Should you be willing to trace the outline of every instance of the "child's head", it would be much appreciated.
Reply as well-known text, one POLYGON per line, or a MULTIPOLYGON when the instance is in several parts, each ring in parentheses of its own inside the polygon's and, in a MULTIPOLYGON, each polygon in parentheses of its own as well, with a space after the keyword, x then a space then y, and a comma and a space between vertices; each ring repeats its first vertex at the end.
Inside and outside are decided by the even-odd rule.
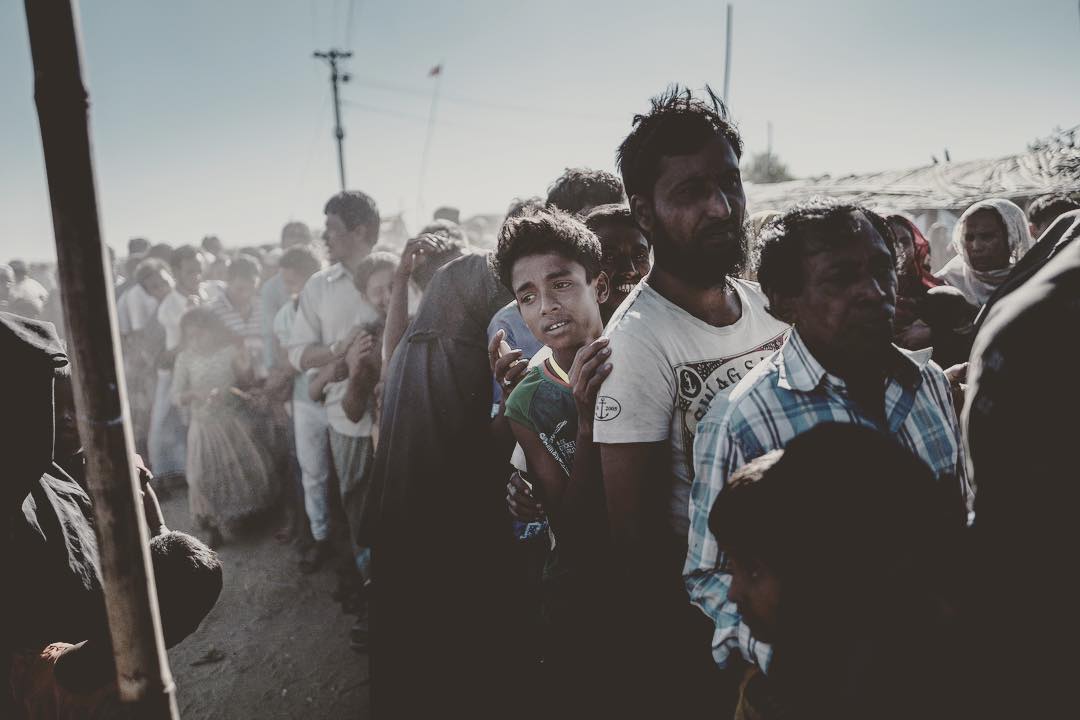
POLYGON ((743 620, 761 641, 772 642, 775 638, 781 585, 777 567, 780 563, 775 545, 781 538, 774 537, 767 523, 756 522, 769 513, 775 490, 771 482, 762 482, 783 455, 783 450, 775 450, 750 461, 734 473, 709 515, 709 527, 725 557, 732 578, 728 599, 736 603, 743 620))
POLYGON ((524 321, 536 338, 557 352, 577 349, 599 336, 603 328, 600 309, 608 294, 608 280, 601 267, 601 246, 594 233, 579 220, 560 210, 548 208, 508 220, 502 227, 493 261, 494 269, 503 285, 513 293, 524 321))
POLYGON ((163 632, 166 646, 173 647, 194 632, 215 604, 222 590, 223 579, 222 566, 216 553, 196 538, 182 532, 170 531, 153 538, 150 545, 163 632))
POLYGON ((651 271, 650 245, 636 224, 628 207, 620 204, 610 204, 596 207, 589 212, 585 219, 586 226, 597 235, 602 249, 602 267, 609 280, 610 293, 602 308, 605 317, 609 317, 633 289, 651 271))
POLYGON ((247 308, 254 301, 261 276, 261 270, 259 261, 255 256, 248 254, 241 254, 230 263, 226 272, 226 292, 231 303, 236 307, 247 308))
POLYGON ((282 278, 282 282, 290 296, 295 296, 299 294, 310 277, 321 268, 321 263, 314 251, 309 245, 296 245, 291 247, 283 253, 279 261, 279 268, 282 278))
POLYGON ((884 433, 852 424, 821 423, 790 441, 783 451, 757 459, 733 475, 730 486, 720 493, 708 518, 710 529, 729 562, 733 580, 728 595, 758 638, 784 648, 818 632, 840 632, 843 626, 854 627, 859 613, 901 600, 912 587, 930 596, 936 590, 940 574, 964 528, 964 512, 953 485, 937 482, 927 465, 884 433))
POLYGON ((395 273, 399 264, 399 258, 393 252, 372 252, 359 265, 354 275, 354 280, 356 287, 367 302, 376 308, 381 317, 385 318, 389 308, 392 286, 395 273))
POLYGON ((185 312, 180 321, 181 339, 182 347, 199 352, 206 352, 218 349, 235 341, 236 337, 227 327, 221 317, 206 307, 195 307, 185 312))

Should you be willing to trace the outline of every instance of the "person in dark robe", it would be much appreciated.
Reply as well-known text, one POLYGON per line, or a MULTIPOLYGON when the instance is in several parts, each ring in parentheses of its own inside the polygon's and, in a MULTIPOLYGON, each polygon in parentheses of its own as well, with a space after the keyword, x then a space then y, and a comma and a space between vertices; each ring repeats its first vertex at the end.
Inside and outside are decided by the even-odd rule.
POLYGON ((509 588, 505 577, 512 540, 504 502, 505 470, 512 446, 493 441, 491 372, 488 360, 486 329, 493 314, 511 299, 492 274, 487 255, 466 254, 441 268, 428 285, 421 305, 390 360, 383 389, 379 444, 359 532, 361 542, 374 548, 371 630, 373 712, 381 718, 453 715, 456 708, 475 718, 514 710, 507 691, 514 666, 508 660, 514 638, 509 588))
POLYGON ((1063 244, 1032 277, 993 305, 983 321, 973 345, 962 421, 972 478, 976 489, 971 598, 971 662, 963 664, 969 671, 972 702, 969 718, 1060 717, 1075 705, 1075 662, 1068 656, 1080 637, 1076 608, 1080 598, 1072 570, 1078 540, 1076 509, 1080 498, 1076 452, 1078 433, 1073 409, 1080 400, 1080 377, 1075 370, 1075 360, 1080 353, 1080 241, 1063 244), (1008 632, 1001 629, 1010 619, 1016 621, 1008 632))
POLYGON ((1055 219, 1039 237, 1032 249, 1018 261, 1004 282, 996 289, 987 302, 981 309, 975 321, 976 330, 980 327, 994 305, 1022 285, 1046 265, 1049 260, 1059 253, 1080 235, 1080 209, 1064 213, 1055 219))
MULTIPOLYGON (((90 497, 53 460, 54 430, 54 379, 68 362, 52 325, 0 312, 0 356, 4 361, 4 372, 0 377, 0 446, 6 468, 0 481, 0 566, 4 576, 3 613, 0 617, 0 676, 7 679, 12 653, 54 642, 78 642, 93 637, 105 637, 107 627, 96 540, 92 523, 90 497)), ((10 686, 0 687, 0 717, 12 717, 10 686)))

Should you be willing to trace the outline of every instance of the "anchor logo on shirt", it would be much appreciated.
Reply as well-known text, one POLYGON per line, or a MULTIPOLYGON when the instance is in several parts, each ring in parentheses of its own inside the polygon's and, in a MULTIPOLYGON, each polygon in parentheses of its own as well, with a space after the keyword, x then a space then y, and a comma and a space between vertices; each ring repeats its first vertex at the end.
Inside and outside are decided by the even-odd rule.
POLYGON ((594 416, 597 421, 608 421, 617 417, 621 412, 621 405, 617 400, 609 396, 599 396, 596 403, 594 416))

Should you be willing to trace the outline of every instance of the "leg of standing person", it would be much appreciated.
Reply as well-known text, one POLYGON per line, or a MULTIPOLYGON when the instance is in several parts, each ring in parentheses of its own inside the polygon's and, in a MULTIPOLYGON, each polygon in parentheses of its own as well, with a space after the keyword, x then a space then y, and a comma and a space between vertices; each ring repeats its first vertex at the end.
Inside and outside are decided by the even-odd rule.
POLYGON ((331 527, 328 488, 329 490, 331 455, 329 429, 325 409, 318 405, 295 402, 293 406, 296 452, 300 467, 304 496, 304 505, 315 547, 302 566, 306 571, 314 571, 329 556, 331 527))
POLYGON ((159 370, 151 417, 148 445, 151 470, 160 481, 166 482, 185 473, 186 461, 187 429, 178 410, 172 402, 172 371, 159 370))
POLYGON ((329 433, 331 452, 338 479, 342 505, 349 525, 349 533, 357 568, 365 584, 371 581, 370 564, 370 549, 359 545, 355 538, 355 529, 359 526, 360 514, 369 478, 373 451, 370 437, 353 437, 344 435, 331 429, 329 433))

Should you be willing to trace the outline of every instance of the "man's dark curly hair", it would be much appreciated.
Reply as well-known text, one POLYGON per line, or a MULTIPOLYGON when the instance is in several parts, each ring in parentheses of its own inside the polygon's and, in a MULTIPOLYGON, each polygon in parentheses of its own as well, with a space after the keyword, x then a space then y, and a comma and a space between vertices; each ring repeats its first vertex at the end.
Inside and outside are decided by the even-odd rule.
POLYGON ((380 217, 376 202, 368 195, 360 191, 345 191, 335 195, 329 199, 324 208, 324 214, 336 214, 341 218, 347 230, 351 231, 359 227, 364 227, 371 247, 377 242, 380 226, 380 217))
POLYGON ((1080 209, 1080 202, 1062 194, 1050 194, 1040 196, 1031 201, 1027 209, 1027 213, 1030 223, 1037 227, 1049 226, 1050 223, 1063 213, 1080 209))
POLYGON ((616 158, 627 196, 650 195, 659 176, 659 167, 662 157, 693 154, 715 137, 720 136, 729 142, 737 157, 741 158, 743 147, 741 137, 722 100, 706 84, 704 98, 695 97, 692 91, 677 84, 668 87, 664 93, 651 99, 651 108, 648 113, 634 115, 633 128, 617 149, 616 158))
POLYGON ((491 259, 493 271, 503 285, 513 294, 512 273, 514 264, 521 258, 534 255, 556 253, 583 266, 586 272, 586 280, 590 281, 601 272, 602 249, 596 235, 574 216, 557 208, 543 208, 505 221, 501 229, 496 250, 491 259))
POLYGON ((622 203, 624 199, 622 182, 613 174, 602 170, 595 170, 584 168, 567 168, 563 174, 553 182, 548 191, 546 204, 572 214, 579 214, 596 206, 614 203, 622 203))
POLYGON ((584 218, 584 222, 589 229, 596 233, 600 227, 609 226, 617 227, 621 226, 628 229, 637 230, 637 225, 629 208, 621 204, 608 204, 593 208, 584 218))
POLYGON ((818 247, 836 246, 848 241, 854 236, 859 224, 852 216, 861 213, 882 237, 895 261, 895 237, 886 220, 876 213, 858 204, 840 202, 832 199, 817 197, 795 205, 762 228, 758 280, 767 297, 777 295, 790 298, 798 295, 803 289, 803 261, 807 245, 812 242, 818 247))

